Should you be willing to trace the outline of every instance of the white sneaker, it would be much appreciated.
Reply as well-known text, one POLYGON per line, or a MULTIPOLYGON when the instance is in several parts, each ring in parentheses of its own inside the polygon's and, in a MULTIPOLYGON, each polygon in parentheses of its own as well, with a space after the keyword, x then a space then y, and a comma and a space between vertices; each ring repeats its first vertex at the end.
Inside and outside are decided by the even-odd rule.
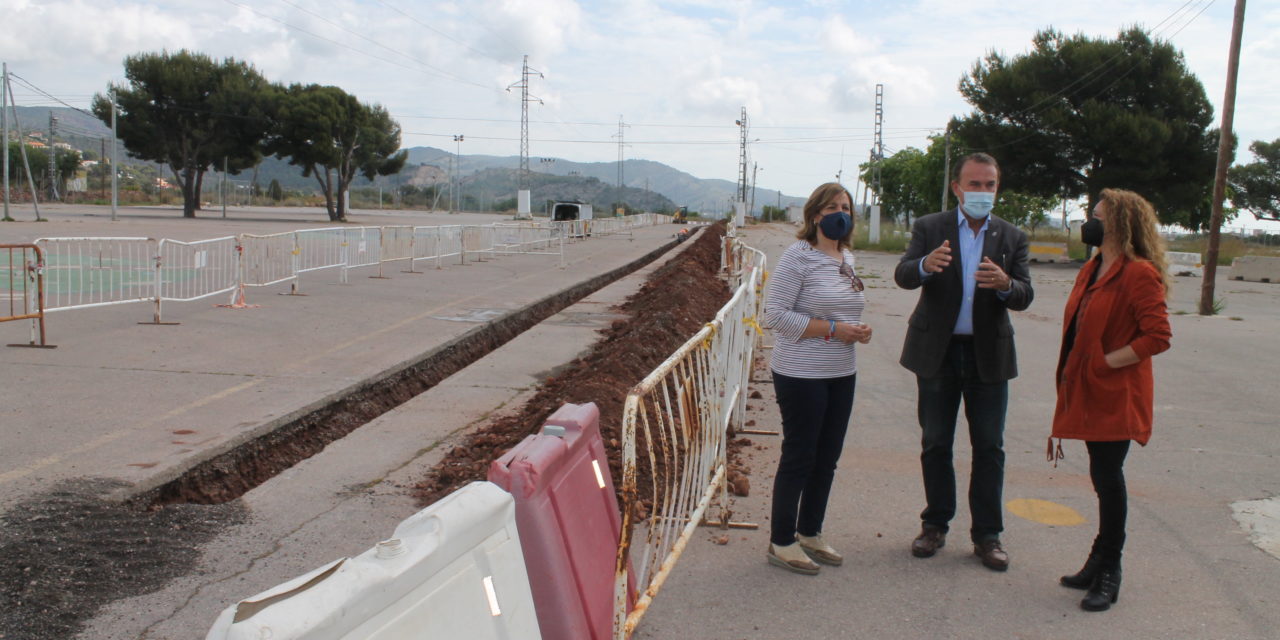
POLYGON ((807 575, 817 575, 820 569, 799 546, 798 542, 790 545, 781 546, 770 543, 767 556, 769 563, 796 573, 807 575))
POLYGON ((796 536, 798 546, 811 558, 821 563, 836 566, 842 565, 843 561, 843 556, 823 540, 821 534, 811 537, 798 534, 796 536))

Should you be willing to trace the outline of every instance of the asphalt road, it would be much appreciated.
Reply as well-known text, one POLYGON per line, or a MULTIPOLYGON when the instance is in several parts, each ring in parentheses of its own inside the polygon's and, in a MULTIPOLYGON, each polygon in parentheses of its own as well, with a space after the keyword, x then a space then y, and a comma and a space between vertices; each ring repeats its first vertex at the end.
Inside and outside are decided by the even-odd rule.
MULTIPOLYGON (((1123 583, 1118 604, 1108 613, 1086 613, 1077 607, 1083 593, 1058 586, 1058 576, 1079 570, 1097 527, 1096 503, 1087 474, 1087 455, 1081 442, 1065 442, 1067 458, 1055 469, 1043 456, 1055 399, 1052 381, 1060 340, 1062 308, 1079 265, 1032 265, 1036 300, 1027 312, 1013 314, 1021 374, 1012 384, 1006 434, 1005 545, 1013 563, 1006 574, 983 569, 967 540, 967 439, 958 434, 956 463, 961 506, 946 547, 931 559, 913 558, 909 551, 924 506, 914 376, 898 364, 906 322, 919 293, 898 289, 891 278, 897 255, 856 252, 869 303, 865 319, 876 330, 871 345, 859 348, 860 370, 852 421, 827 518, 825 536, 847 559, 841 568, 824 567, 816 578, 788 573, 765 563, 770 487, 777 460, 778 436, 752 436, 751 496, 735 499, 734 520, 761 524, 760 531, 732 530, 728 545, 715 544, 719 529, 700 530, 639 626, 636 639, 842 638, 1276 638, 1280 630, 1280 559, 1262 551, 1233 517, 1233 503, 1280 496, 1276 423, 1280 399, 1272 389, 1280 371, 1280 285, 1218 280, 1217 291, 1227 304, 1222 317, 1194 316, 1202 280, 1178 277, 1171 301, 1173 348, 1156 357, 1155 428, 1148 447, 1133 447, 1126 465, 1130 504, 1123 583)), ((744 237, 776 261, 794 231, 776 224, 748 227, 744 237)), ((750 402, 757 429, 781 428, 769 382, 756 383, 764 398, 750 402)), ((1280 520, 1267 517, 1273 554, 1280 520)))

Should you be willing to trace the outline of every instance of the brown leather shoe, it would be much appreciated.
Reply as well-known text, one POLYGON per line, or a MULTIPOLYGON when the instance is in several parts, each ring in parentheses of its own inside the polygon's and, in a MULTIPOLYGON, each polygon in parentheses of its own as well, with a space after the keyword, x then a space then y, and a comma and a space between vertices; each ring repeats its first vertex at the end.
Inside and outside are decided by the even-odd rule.
POLYGON ((920 535, 914 539, 911 546, 912 556, 923 558, 932 557, 941 548, 945 546, 945 540, 946 532, 938 528, 925 525, 922 529, 920 535))
POLYGON ((999 540, 988 540, 981 542, 975 543, 974 550, 974 554, 980 558, 983 565, 992 570, 997 571, 1004 571, 1008 569, 1009 563, 1009 557, 1007 553, 1003 548, 999 540))

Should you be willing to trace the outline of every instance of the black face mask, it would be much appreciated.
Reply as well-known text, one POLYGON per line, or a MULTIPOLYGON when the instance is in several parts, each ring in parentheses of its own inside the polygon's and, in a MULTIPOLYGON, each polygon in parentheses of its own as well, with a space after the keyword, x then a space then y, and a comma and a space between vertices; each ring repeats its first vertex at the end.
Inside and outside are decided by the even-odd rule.
POLYGON ((1102 247, 1104 236, 1104 226, 1102 221, 1096 218, 1092 218, 1083 223, 1080 229, 1082 242, 1087 245, 1098 247, 1102 247))

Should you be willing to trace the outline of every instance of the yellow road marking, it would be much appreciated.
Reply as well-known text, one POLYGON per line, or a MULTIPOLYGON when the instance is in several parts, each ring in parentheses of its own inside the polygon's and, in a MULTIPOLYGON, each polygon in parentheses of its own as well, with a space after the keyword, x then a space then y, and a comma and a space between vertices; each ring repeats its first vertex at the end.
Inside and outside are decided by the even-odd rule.
POLYGON ((1067 506, 1050 501, 1035 499, 1016 499, 1008 502, 1006 506, 1011 513, 1025 519, 1042 524, 1053 526, 1075 526, 1083 524, 1087 521, 1075 510, 1067 506))

